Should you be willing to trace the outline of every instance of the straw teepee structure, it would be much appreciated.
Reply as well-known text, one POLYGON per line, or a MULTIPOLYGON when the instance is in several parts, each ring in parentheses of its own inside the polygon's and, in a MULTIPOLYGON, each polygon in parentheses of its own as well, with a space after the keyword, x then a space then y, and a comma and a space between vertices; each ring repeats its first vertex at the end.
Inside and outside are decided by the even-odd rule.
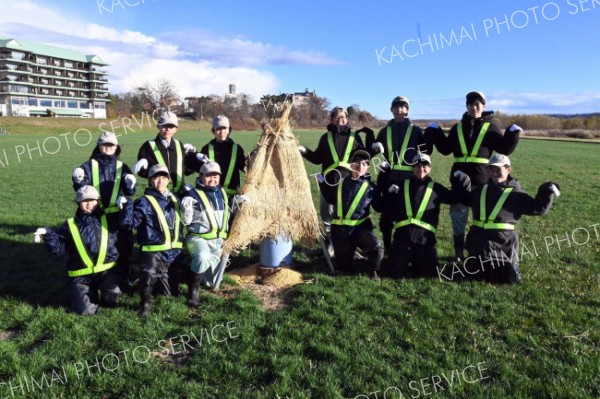
POLYGON ((263 133, 260 137, 257 146, 250 156, 248 163, 247 177, 241 191, 250 198, 251 202, 243 203, 233 222, 228 239, 224 243, 223 252, 235 253, 244 248, 250 243, 259 243, 263 238, 287 236, 306 245, 314 244, 320 235, 320 223, 312 200, 310 186, 303 160, 298 150, 298 142, 291 129, 289 118, 292 105, 287 101, 279 110, 279 116, 272 118, 270 122, 263 124, 263 133))

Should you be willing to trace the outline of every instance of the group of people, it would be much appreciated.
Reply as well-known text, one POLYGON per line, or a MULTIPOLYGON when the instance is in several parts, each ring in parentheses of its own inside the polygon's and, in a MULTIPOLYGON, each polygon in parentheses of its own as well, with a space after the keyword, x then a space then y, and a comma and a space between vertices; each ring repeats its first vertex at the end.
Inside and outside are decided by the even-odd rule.
POLYGON ((238 205, 249 200, 245 195, 234 196, 240 183, 240 173, 245 169, 245 156, 242 147, 230 140, 231 127, 227 117, 220 115, 214 118, 212 130, 215 137, 199 151, 191 144, 184 144, 174 138, 178 127, 178 118, 174 113, 168 112, 161 115, 157 125, 159 131, 155 139, 144 142, 139 150, 137 161, 132 170, 119 159, 121 150, 115 133, 105 132, 101 134, 89 160, 73 170, 72 177, 78 207, 75 216, 56 229, 41 227, 34 233, 38 242, 43 238, 48 250, 55 255, 66 254, 69 281, 68 286, 73 312, 84 315, 96 314, 101 307, 115 307, 123 291, 132 279, 129 262, 133 246, 133 230, 141 253, 141 269, 136 277, 140 296, 139 315, 149 316, 153 294, 177 295, 181 281, 188 280, 187 304, 191 307, 198 307, 201 286, 216 287, 220 282, 225 265, 221 247, 228 234, 230 217, 238 205), (149 180, 143 196, 131 201, 136 192, 137 180, 136 175, 149 180), (200 173, 194 185, 185 184, 185 176, 200 173), (190 262, 184 262, 184 246, 190 256, 190 262))
POLYGON ((455 262, 464 268, 460 275, 495 283, 518 283, 522 280, 519 268, 518 236, 513 226, 524 215, 544 215, 549 211, 555 195, 560 195, 559 186, 553 182, 542 183, 534 199, 522 190, 517 179, 511 176, 512 166, 508 156, 516 149, 522 129, 513 124, 503 132, 492 121, 493 111, 486 111, 486 99, 483 93, 475 91, 466 94, 466 111, 459 122, 452 127, 448 135, 434 122, 423 131, 409 120, 409 99, 401 95, 393 99, 390 108, 393 118, 377 135, 367 127, 354 131, 348 124, 347 110, 337 106, 330 113, 330 123, 314 151, 299 145, 299 151, 307 161, 321 166, 321 173, 317 175, 321 195, 320 212, 337 266, 341 270, 352 268, 355 255, 366 258, 374 280, 380 281, 382 261, 387 254, 385 274, 397 278, 411 274, 419 276, 439 276, 436 237, 441 203, 449 204, 452 223, 455 262), (434 147, 443 155, 453 155, 454 163, 450 172, 451 189, 431 180, 432 161, 430 156, 434 147), (369 170, 372 157, 381 154, 385 161, 376 166, 377 181, 371 181, 369 170), (381 214, 379 224, 382 240, 376 235, 369 214, 371 208, 381 214), (473 215, 473 223, 465 237, 470 208, 473 215))
MULTIPOLYGON (((352 131, 345 107, 335 107, 330 114, 330 123, 314 151, 299 145, 299 151, 308 162, 319 165, 320 213, 337 268, 342 271, 352 268, 357 248, 370 265, 373 279, 380 281, 382 261, 387 254, 387 276, 399 278, 410 274, 432 276, 437 274, 436 232, 441 203, 450 204, 456 261, 480 260, 496 257, 496 264, 468 274, 490 282, 517 283, 521 281, 518 263, 518 236, 513 227, 522 215, 543 215, 550 209, 554 196, 559 194, 558 185, 550 182, 540 185, 535 199, 525 193, 511 173, 510 155, 517 146, 521 129, 513 124, 504 133, 492 122, 493 112, 485 111, 486 99, 481 92, 469 92, 466 97, 466 113, 447 135, 435 122, 423 131, 409 120, 409 100, 401 95, 393 99, 390 107, 393 117, 377 135, 368 127, 352 131), (433 146, 443 155, 454 154, 454 164, 450 172, 451 189, 431 180, 433 146), (378 166, 377 181, 371 181, 371 159, 379 153, 386 160, 378 166), (369 217, 371 208, 381 214, 379 226, 383 240, 379 238, 369 217), (473 214, 473 223, 465 239, 469 208, 473 214)), ((221 248, 228 235, 232 215, 242 203, 250 201, 247 196, 237 194, 246 162, 243 148, 229 137, 232 130, 227 116, 215 116, 211 130, 215 138, 199 150, 174 138, 178 127, 178 117, 168 111, 159 118, 157 137, 142 144, 133 171, 119 159, 121 149, 114 133, 102 132, 88 161, 73 170, 72 179, 78 206, 75 216, 56 229, 45 227, 34 232, 37 241, 43 239, 49 251, 57 255, 66 254, 72 310, 79 314, 96 314, 101 307, 115 307, 123 290, 136 276, 140 299, 139 315, 149 316, 153 294, 177 295, 181 281, 188 282, 187 305, 198 307, 200 287, 219 287, 226 261, 221 248), (141 271, 133 277, 129 263, 134 244, 134 232, 141 254, 141 271), (142 196, 132 201, 137 189, 137 176, 149 180, 142 196), (199 173, 194 185, 185 183, 185 176, 199 173), (184 263, 184 247, 191 259, 184 263)))

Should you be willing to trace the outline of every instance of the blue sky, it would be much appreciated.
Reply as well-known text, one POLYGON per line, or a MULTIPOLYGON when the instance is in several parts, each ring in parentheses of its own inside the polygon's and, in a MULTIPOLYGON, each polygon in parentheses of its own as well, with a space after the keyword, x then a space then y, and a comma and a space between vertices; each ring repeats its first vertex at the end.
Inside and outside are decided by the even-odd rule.
POLYGON ((217 0, 0 0, 0 35, 77 49, 87 54, 96 54, 109 63, 110 92, 125 92, 146 81, 167 78, 174 83, 182 97, 193 95, 224 94, 230 83, 236 84, 237 92, 249 93, 256 101, 262 94, 310 90, 330 100, 332 106, 357 104, 380 118, 390 118, 389 106, 393 96, 404 95, 411 100, 411 118, 456 119, 465 111, 464 96, 470 90, 484 91, 488 99, 488 109, 512 113, 577 113, 600 112, 600 0, 533 0, 383 1, 217 0))

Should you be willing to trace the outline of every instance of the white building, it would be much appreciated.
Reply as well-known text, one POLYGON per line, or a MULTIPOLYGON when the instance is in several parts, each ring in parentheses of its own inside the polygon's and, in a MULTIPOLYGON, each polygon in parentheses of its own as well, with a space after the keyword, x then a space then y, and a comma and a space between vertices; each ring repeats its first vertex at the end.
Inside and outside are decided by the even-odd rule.
POLYGON ((106 64, 97 55, 85 55, 77 51, 42 44, 23 41, 10 38, 0 37, 0 115, 17 116, 41 116, 106 118, 106 106, 110 101, 108 97, 106 64))

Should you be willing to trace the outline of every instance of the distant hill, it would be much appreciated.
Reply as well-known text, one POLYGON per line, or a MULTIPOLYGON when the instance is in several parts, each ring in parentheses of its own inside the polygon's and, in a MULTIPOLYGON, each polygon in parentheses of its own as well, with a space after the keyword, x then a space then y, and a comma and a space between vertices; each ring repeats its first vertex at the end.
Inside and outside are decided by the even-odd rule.
POLYGON ((595 112, 597 113, 576 114, 545 114, 551 117, 553 117, 561 119, 569 119, 581 117, 582 118, 589 118, 593 117, 600 116, 600 112, 595 112))

